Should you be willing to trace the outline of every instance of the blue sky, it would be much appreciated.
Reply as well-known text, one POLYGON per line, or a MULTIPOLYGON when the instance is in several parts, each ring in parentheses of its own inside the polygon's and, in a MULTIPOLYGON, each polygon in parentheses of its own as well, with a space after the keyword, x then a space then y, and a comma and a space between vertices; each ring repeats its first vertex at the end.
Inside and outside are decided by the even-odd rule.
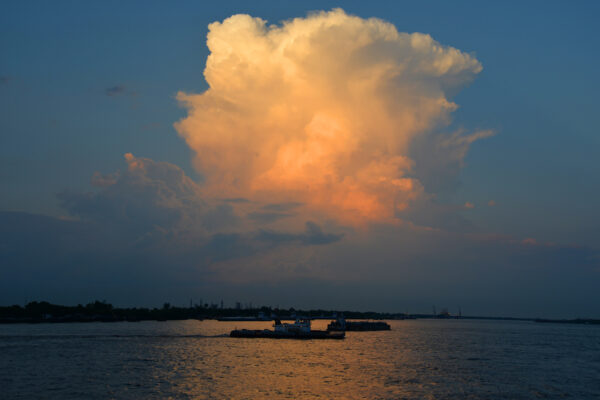
POLYGON ((97 170, 105 175, 124 168, 123 153, 178 165, 194 181, 202 181, 202 173, 192 166, 194 154, 172 125, 188 115, 175 99, 177 92, 200 93, 209 88, 202 74, 209 51, 205 44, 208 24, 241 12, 265 19, 271 24, 295 17, 305 17, 309 11, 339 8, 363 18, 376 17, 392 23, 400 32, 425 32, 442 44, 476 56, 483 68, 474 81, 452 98, 460 107, 453 115, 452 127, 471 131, 491 129, 496 135, 472 143, 459 174, 445 188, 435 193, 437 201, 444 204, 474 203, 475 207, 456 213, 474 226, 477 233, 509 236, 517 242, 527 238, 566 246, 575 245, 593 253, 599 249, 600 166, 597 161, 599 144, 597 101, 600 34, 597 22, 600 8, 597 2, 444 2, 188 2, 15 2, 4 2, 0 22, 0 209, 59 217, 69 214, 56 195, 63 192, 89 192, 91 177, 97 170), (486 206, 491 199, 496 206, 486 206))

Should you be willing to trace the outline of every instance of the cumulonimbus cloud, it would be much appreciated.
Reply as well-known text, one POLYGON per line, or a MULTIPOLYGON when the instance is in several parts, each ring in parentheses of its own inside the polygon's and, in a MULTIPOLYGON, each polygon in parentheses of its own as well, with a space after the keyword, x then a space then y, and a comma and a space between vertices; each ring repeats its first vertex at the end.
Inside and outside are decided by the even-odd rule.
POLYGON ((477 59, 452 47, 443 46, 427 34, 398 32, 394 25, 376 18, 366 19, 349 15, 340 8, 286 21, 279 25, 267 25, 266 21, 246 15, 235 15, 223 21, 210 24, 207 43, 210 52, 204 73, 209 89, 200 94, 178 93, 177 98, 188 109, 188 115, 174 126, 196 154, 195 165, 206 178, 203 189, 208 195, 234 198, 241 197, 259 201, 300 202, 307 208, 345 222, 390 219, 424 193, 423 185, 412 173, 415 162, 410 153, 410 144, 417 137, 446 126, 457 106, 448 97, 470 81, 483 69, 477 59))

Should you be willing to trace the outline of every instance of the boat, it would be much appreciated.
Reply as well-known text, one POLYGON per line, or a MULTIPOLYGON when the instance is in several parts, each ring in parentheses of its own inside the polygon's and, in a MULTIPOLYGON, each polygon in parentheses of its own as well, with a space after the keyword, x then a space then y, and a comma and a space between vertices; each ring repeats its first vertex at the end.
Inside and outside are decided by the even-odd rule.
POLYGON ((390 330, 391 328, 389 324, 385 322, 381 321, 347 321, 342 317, 341 317, 334 321, 333 321, 328 325, 327 330, 333 332, 358 331, 371 331, 390 330))
POLYGON ((277 318, 273 326, 275 330, 262 329, 264 330, 259 330, 237 329, 230 332, 230 337, 243 338, 262 338, 285 339, 344 339, 345 335, 345 332, 335 332, 319 330, 311 330, 311 319, 298 319, 293 323, 283 323, 277 318))

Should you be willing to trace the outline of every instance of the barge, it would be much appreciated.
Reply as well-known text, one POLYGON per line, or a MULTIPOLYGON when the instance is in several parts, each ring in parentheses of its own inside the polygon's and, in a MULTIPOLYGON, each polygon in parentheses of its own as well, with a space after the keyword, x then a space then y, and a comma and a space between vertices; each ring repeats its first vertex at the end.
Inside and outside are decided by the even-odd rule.
POLYGON ((345 335, 345 332, 336 332, 317 330, 311 330, 311 321, 308 319, 298 319, 293 323, 283 323, 278 319, 276 319, 274 325, 274 330, 270 330, 266 329, 262 330, 237 329, 230 332, 230 337, 243 338, 260 338, 283 339, 344 339, 345 335))
POLYGON ((331 332, 359 331, 373 331, 390 330, 391 328, 389 324, 385 322, 381 321, 347 321, 342 317, 332 322, 328 325, 327 330, 331 332))

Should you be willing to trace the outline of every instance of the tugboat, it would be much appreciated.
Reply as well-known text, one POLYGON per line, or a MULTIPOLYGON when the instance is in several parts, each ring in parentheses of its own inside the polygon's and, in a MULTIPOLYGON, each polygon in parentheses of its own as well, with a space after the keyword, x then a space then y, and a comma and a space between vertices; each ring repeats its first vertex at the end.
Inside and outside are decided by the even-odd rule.
POLYGON ((310 319, 298 319, 293 323, 282 323, 279 319, 275 319, 274 330, 270 330, 266 329, 262 330, 257 330, 237 329, 230 332, 230 337, 243 338, 254 338, 293 339, 344 339, 345 335, 345 332, 334 332, 318 330, 311 330, 311 323, 310 319))
POLYGON ((385 322, 367 321, 346 321, 344 317, 339 317, 338 319, 330 323, 327 328, 328 331, 342 332, 347 331, 371 331, 390 330, 391 328, 389 324, 385 322))

